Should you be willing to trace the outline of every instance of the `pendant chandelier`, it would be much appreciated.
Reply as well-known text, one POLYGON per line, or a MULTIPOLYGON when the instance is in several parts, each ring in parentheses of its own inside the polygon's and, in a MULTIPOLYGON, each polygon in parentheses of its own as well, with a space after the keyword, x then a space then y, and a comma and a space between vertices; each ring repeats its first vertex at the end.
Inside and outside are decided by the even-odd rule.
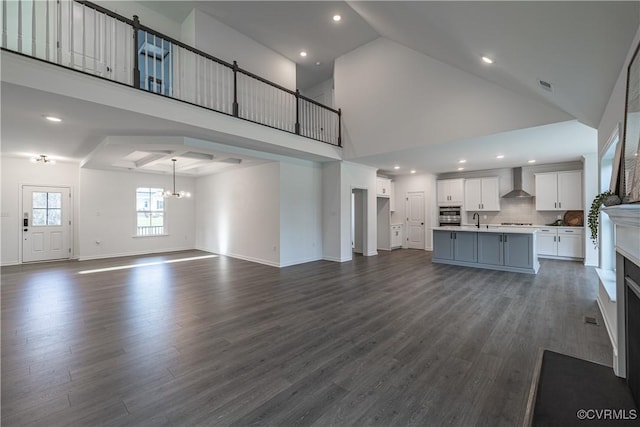
POLYGON ((178 198, 189 197, 192 195, 188 192, 182 191, 177 192, 176 189, 176 178, 175 169, 176 161, 177 161, 175 158, 170 160, 172 160, 173 183, 173 189, 172 191, 168 190, 163 191, 163 197, 166 198, 173 197, 178 198))

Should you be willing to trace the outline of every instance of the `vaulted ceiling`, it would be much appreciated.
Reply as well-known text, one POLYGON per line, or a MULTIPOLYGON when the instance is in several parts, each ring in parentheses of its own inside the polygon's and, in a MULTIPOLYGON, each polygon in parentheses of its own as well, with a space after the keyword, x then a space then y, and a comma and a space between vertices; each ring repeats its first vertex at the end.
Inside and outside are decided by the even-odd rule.
POLYGON ((580 1, 541 2, 537 1, 490 2, 480 1, 355 1, 347 2, 281 1, 153 1, 144 3, 172 19, 181 21, 194 6, 297 63, 299 78, 298 86, 303 89, 330 77, 334 59, 380 36, 387 38, 443 62, 513 90, 557 107, 589 126, 597 128, 640 21, 640 2, 580 1), (493 66, 487 66, 479 60, 483 54, 495 59, 493 66), (551 83, 552 91, 541 88, 539 80, 551 83), (338 24, 332 21, 333 14, 340 14, 343 18, 338 24), (304 59, 298 55, 302 49, 310 53, 304 59))
MULTIPOLYGON (((572 128, 582 135, 585 125, 596 129, 640 23, 640 2, 434 2, 358 1, 352 2, 272 1, 144 1, 143 4, 179 24, 196 7, 295 62, 298 69, 298 87, 308 87, 332 77, 334 59, 380 37, 384 37, 505 88, 562 110, 576 119, 555 135, 572 128), (481 64, 480 55, 488 55, 496 59, 492 66, 481 64), (539 79, 552 84, 551 92, 540 87, 539 79), (337 23, 332 20, 333 14, 341 14, 342 20, 337 23), (305 59, 298 56, 302 48, 310 54, 305 59)), ((134 117, 113 111, 113 120, 92 121, 91 117, 102 116, 101 106, 56 102, 40 94, 41 102, 3 83, 2 104, 3 154, 11 147, 10 140, 34 152, 56 151, 72 160, 86 159, 105 136, 126 134, 139 135, 142 124, 155 136, 176 135, 176 124, 163 122, 147 116, 134 117), (52 133, 47 124, 33 125, 31 105, 47 105, 48 101, 77 119, 69 121, 58 131, 52 133)), ((430 148, 438 153, 405 152, 360 159, 365 163, 384 169, 404 159, 457 158, 460 151, 480 141, 458 141, 443 147, 430 148)), ((566 143, 549 158, 550 150, 537 143, 529 145, 544 151, 539 158, 574 159, 586 151, 594 152, 597 147, 566 143)), ((494 151, 513 146, 511 139, 498 136, 482 138, 482 144, 490 144, 494 151)), ((430 164, 425 160, 422 171, 438 173, 439 164, 430 164)), ((513 135, 535 142, 535 135, 527 131, 513 135)), ((166 159, 158 160, 158 167, 167 169, 166 159)), ((225 153, 211 153, 216 159, 225 157, 225 153)), ((219 161, 210 168, 224 166, 219 161)))

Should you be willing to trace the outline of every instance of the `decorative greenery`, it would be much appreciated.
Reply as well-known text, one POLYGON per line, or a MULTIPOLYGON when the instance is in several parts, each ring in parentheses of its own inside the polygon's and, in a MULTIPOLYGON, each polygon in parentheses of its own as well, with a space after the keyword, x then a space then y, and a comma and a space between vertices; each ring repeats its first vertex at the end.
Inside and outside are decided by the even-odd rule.
POLYGON ((608 197, 614 194, 610 191, 605 191, 605 192, 598 194, 594 199, 588 214, 588 224, 591 234, 591 239, 594 243, 594 247, 597 249, 599 245, 598 236, 599 216, 601 207, 607 197, 608 197))

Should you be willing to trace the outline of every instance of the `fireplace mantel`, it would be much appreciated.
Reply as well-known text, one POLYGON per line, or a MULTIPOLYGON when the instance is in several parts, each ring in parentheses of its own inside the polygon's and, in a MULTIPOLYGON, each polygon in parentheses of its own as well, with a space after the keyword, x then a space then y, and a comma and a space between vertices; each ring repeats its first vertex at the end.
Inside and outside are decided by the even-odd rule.
POLYGON ((627 204, 603 208, 603 212, 607 213, 610 219, 615 224, 616 254, 616 291, 617 343, 613 349, 613 364, 616 375, 627 378, 627 326, 625 288, 625 259, 640 267, 640 204, 627 204))
POLYGON ((630 260, 640 267, 640 204, 625 204, 603 208, 602 211, 607 213, 612 222, 616 225, 616 251, 630 260))

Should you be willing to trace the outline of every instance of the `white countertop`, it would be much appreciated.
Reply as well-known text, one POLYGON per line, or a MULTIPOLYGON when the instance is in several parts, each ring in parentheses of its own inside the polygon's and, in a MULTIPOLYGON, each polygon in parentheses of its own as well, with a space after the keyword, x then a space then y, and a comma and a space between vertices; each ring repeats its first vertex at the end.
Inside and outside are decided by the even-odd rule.
POLYGON ((481 225, 479 229, 474 225, 465 225, 461 226, 443 226, 433 227, 433 230, 447 231, 470 232, 495 233, 531 234, 535 234, 539 231, 539 227, 527 226, 503 226, 481 225))

